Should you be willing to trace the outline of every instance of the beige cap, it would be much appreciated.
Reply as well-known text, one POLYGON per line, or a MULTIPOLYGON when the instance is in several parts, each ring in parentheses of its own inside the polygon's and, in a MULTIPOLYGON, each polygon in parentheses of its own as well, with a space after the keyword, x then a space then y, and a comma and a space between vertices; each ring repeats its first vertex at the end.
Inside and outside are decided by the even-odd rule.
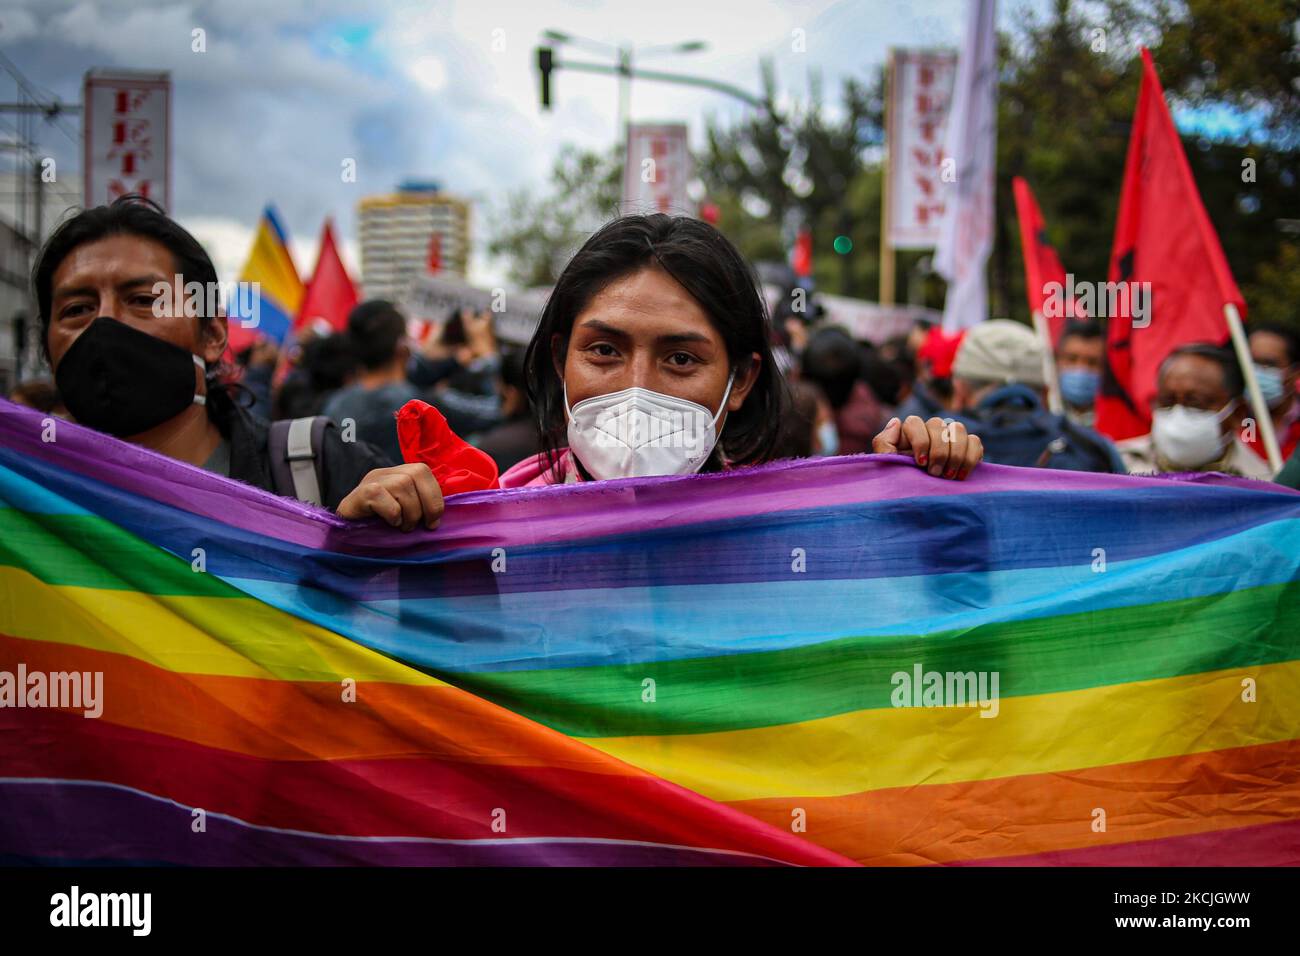
POLYGON ((975 325, 966 331, 953 363, 953 376, 981 382, 1016 383, 1039 387, 1045 384, 1042 347, 1038 336, 1026 325, 1006 319, 993 319, 975 325))

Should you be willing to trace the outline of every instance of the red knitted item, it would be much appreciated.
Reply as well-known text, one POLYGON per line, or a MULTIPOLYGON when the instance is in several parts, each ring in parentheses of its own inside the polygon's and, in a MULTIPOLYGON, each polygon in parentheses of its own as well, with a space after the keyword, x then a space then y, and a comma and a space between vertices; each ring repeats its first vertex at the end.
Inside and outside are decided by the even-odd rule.
POLYGON ((412 399, 397 412, 397 430, 404 461, 408 463, 423 462, 429 466, 444 496, 498 487, 498 467, 489 455, 470 445, 454 433, 441 413, 423 400, 412 399))

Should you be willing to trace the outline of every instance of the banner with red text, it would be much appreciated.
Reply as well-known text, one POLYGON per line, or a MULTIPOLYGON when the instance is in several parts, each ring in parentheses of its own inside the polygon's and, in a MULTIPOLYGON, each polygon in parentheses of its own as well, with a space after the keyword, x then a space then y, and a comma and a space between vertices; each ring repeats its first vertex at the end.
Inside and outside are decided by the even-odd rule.
POLYGON ((940 184, 943 139, 956 69, 956 53, 950 50, 897 50, 892 51, 890 89, 888 142, 890 167, 889 188, 889 245, 896 249, 922 249, 935 247, 943 206, 940 184))
POLYGON ((116 70, 91 70, 86 73, 83 86, 84 128, 84 204, 87 208, 110 203, 123 195, 135 193, 155 201, 165 209, 171 209, 170 136, 171 81, 169 73, 116 70))

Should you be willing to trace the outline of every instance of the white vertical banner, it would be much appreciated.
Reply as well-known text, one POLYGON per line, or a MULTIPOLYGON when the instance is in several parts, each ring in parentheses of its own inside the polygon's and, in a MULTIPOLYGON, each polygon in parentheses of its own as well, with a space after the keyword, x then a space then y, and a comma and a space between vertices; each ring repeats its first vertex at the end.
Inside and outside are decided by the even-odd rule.
POLYGON ((934 258, 934 269, 948 281, 943 327, 948 332, 964 329, 987 319, 986 263, 992 248, 994 219, 997 103, 996 0, 967 0, 968 10, 944 144, 944 167, 940 176, 945 208, 934 258))
POLYGON ((696 215, 695 205, 688 196, 687 187, 692 175, 692 164, 687 142, 687 126, 683 124, 627 124, 627 148, 623 180, 623 214, 647 214, 659 212, 675 215, 696 215))
POLYGON ((110 203, 120 196, 135 192, 157 202, 165 209, 171 209, 170 115, 171 85, 169 73, 114 70, 91 70, 85 74, 83 90, 84 204, 87 208, 110 203))
POLYGON ((888 158, 891 165, 889 181, 889 245, 895 249, 927 249, 936 246, 944 210, 944 196, 940 179, 946 125, 956 70, 956 51, 895 49, 892 58, 893 70, 890 80, 888 158))

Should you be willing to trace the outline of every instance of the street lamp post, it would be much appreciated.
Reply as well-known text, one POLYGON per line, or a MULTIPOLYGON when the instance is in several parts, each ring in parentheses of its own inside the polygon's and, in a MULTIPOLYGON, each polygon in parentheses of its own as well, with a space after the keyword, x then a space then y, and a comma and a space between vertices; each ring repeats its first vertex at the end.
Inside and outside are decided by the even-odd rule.
POLYGON ((619 87, 619 102, 617 136, 625 140, 627 133, 627 124, 630 119, 630 102, 632 67, 632 61, 634 50, 633 45, 619 46, 618 53, 619 87))
POLYGON ((656 55, 698 52, 707 48, 705 41, 691 41, 647 47, 639 49, 630 44, 614 45, 554 30, 543 32, 544 39, 557 46, 567 45, 605 54, 613 52, 616 60, 614 64, 560 60, 549 47, 538 47, 537 63, 542 79, 542 108, 550 109, 550 73, 559 69, 618 76, 619 82, 618 121, 618 137, 626 137, 626 125, 630 120, 631 83, 634 78, 707 88, 738 98, 757 108, 771 109, 766 101, 738 87, 710 78, 634 68, 634 60, 656 55))

